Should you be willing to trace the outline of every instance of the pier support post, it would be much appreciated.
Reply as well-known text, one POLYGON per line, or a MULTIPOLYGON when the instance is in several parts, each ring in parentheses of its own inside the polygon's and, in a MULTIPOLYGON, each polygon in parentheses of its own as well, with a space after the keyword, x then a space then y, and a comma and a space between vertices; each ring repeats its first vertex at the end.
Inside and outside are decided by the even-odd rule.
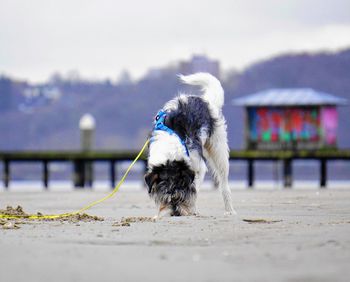
POLYGON ((90 188, 92 187, 94 178, 93 167, 93 165, 91 161, 86 161, 88 162, 84 162, 84 172, 86 180, 86 186, 90 188))
POLYGON ((83 188, 85 185, 85 165, 84 161, 80 160, 76 160, 75 162, 74 160, 74 172, 73 176, 74 186, 77 188, 83 188))
POLYGON ((248 186, 249 188, 253 188, 254 182, 254 163, 252 159, 249 159, 248 162, 247 170, 248 186))
POLYGON ((327 160, 325 159, 321 159, 320 162, 320 187, 322 188, 326 188, 327 182, 327 160))
POLYGON ((284 162, 283 171, 284 183, 284 187, 286 188, 290 188, 292 185, 292 160, 290 159, 285 159, 284 162))
MULTIPOLYGON (((81 133, 81 147, 82 151, 86 153, 90 151, 93 147, 95 130, 96 124, 95 119, 92 115, 87 113, 82 116, 79 122, 79 126, 81 133)), ((93 166, 91 161, 86 161, 84 164, 83 172, 84 176, 83 184, 86 184, 88 188, 89 187, 91 188, 93 184, 93 166)))
POLYGON ((7 189, 9 187, 10 175, 10 162, 8 160, 4 160, 3 169, 3 180, 5 189, 7 189))
POLYGON ((43 180, 44 188, 47 189, 48 189, 49 181, 49 164, 47 160, 44 160, 43 163, 43 180))
POLYGON ((114 189, 115 185, 116 178, 115 167, 115 162, 116 164, 115 160, 111 160, 110 163, 110 174, 111 188, 114 189))

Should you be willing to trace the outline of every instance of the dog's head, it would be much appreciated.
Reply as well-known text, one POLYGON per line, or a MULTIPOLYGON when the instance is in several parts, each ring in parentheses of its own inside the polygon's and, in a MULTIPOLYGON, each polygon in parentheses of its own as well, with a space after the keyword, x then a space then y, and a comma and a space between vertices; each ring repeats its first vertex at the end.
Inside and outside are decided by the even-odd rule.
POLYGON ((148 193, 155 201, 159 207, 160 213, 167 214, 174 216, 188 215, 193 214, 194 204, 196 196, 196 192, 194 184, 194 180, 195 174, 186 163, 185 161, 167 161, 166 163, 152 168, 145 176, 145 181, 148 187, 148 193))

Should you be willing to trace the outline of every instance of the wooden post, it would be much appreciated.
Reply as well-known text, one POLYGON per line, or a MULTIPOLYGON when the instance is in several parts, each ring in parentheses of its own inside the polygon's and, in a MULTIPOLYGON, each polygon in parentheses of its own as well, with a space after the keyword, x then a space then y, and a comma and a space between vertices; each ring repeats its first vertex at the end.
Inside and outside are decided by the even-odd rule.
POLYGON ((320 159, 320 187, 322 188, 326 188, 327 182, 327 160, 325 159, 320 159))
MULTIPOLYGON (((79 126, 81 134, 81 147, 82 151, 87 152, 91 151, 93 145, 96 123, 94 117, 90 114, 84 114, 81 118, 79 122, 79 126)), ((82 172, 77 173, 77 177, 82 179, 76 181, 79 182, 77 187, 82 187, 86 186, 91 188, 93 184, 93 166, 92 161, 87 160, 83 161, 81 160, 83 168, 78 170, 82 170, 82 172)))
POLYGON ((73 177, 74 185, 76 188, 83 188, 85 185, 85 164, 83 160, 78 160, 74 161, 74 173, 73 177))
POLYGON ((247 173, 248 181, 248 186, 249 188, 253 188, 254 182, 254 164, 253 159, 248 159, 247 173))
POLYGON ((286 188, 288 187, 289 189, 292 185, 292 160, 290 159, 285 159, 284 162, 283 176, 284 178, 284 187, 286 188))
POLYGON ((44 160, 43 163, 43 180, 44 188, 47 189, 48 189, 49 179, 49 164, 47 160, 44 160))
POLYGON ((88 161, 84 162, 84 173, 86 185, 91 188, 93 184, 94 177, 93 168, 93 163, 91 161, 88 161))
POLYGON ((4 160, 3 173, 3 177, 4 187, 7 189, 9 187, 10 175, 10 164, 9 160, 4 160))
POLYGON ((110 163, 110 174, 111 188, 114 189, 115 185, 116 176, 115 169, 115 160, 111 160, 110 163))

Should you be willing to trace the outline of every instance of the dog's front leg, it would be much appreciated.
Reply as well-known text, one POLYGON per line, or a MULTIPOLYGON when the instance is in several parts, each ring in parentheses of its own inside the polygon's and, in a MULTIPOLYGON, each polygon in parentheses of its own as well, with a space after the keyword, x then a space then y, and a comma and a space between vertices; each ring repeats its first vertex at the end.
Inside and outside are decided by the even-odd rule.
POLYGON ((158 213, 152 218, 156 220, 157 219, 164 217, 171 216, 171 212, 169 208, 165 205, 161 204, 158 207, 158 213))

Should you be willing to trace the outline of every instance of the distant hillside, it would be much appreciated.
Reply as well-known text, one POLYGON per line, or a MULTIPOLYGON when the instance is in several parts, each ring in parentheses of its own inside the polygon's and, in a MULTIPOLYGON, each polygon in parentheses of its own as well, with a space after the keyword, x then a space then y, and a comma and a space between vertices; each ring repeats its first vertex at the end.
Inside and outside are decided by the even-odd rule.
MULTIPOLYGON (((0 150, 35 149, 43 150, 50 149, 78 149, 80 145, 78 124, 80 118, 84 113, 89 112, 95 117, 97 125, 96 134, 96 149, 136 149, 143 143, 151 128, 153 117, 158 109, 180 89, 176 76, 177 70, 164 69, 160 77, 156 79, 144 79, 135 84, 121 85, 114 85, 107 81, 103 82, 71 81, 57 81, 44 85, 31 86, 28 91, 28 85, 23 85, 13 82, 6 86, 11 91, 16 88, 20 88, 23 93, 32 92, 29 97, 24 97, 16 103, 8 102, 8 107, 1 110, 0 129, 1 134, 0 143, 0 150), (53 100, 46 97, 46 89, 58 89, 60 95, 59 99, 53 100)), ((0 88, 0 95, 4 95, 3 89, 0 88)))
MULTIPOLYGON (((96 140, 96 148, 101 149, 135 149, 139 148, 151 128, 152 118, 159 108, 168 100, 184 88, 177 80, 176 74, 180 71, 175 67, 162 69, 157 76, 146 77, 136 83, 129 83, 117 85, 113 84, 108 81, 96 82, 77 80, 73 81, 57 78, 43 85, 30 85, 25 82, 14 81, 8 78, 0 77, 0 150, 35 149, 78 149, 80 144, 78 127, 79 119, 84 113, 88 112, 94 115, 97 123, 96 140)), ((235 97, 274 87, 311 87, 317 90, 324 91, 350 100, 350 49, 335 53, 301 54, 283 55, 257 63, 249 67, 241 73, 233 72, 225 77, 223 83, 226 93, 226 103, 224 110, 228 123, 230 147, 240 149, 243 145, 243 109, 231 106, 231 100, 235 97)), ((340 107, 340 117, 339 146, 344 147, 350 147, 350 123, 348 107, 340 107)))

